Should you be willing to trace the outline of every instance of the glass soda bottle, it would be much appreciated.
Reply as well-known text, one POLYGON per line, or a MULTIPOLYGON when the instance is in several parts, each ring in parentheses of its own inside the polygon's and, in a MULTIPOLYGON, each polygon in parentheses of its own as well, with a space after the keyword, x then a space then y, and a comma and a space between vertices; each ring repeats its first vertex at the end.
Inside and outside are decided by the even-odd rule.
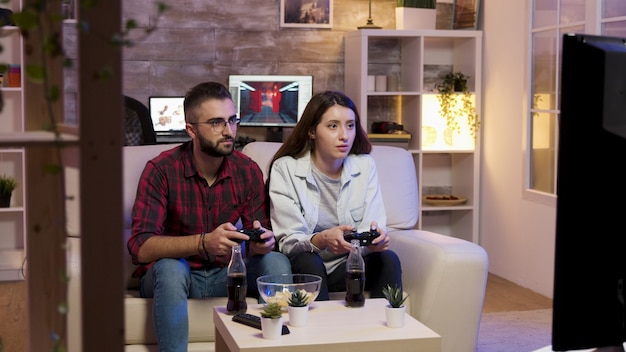
POLYGON ((247 309, 246 295, 247 291, 247 279, 246 268, 242 254, 242 245, 234 245, 231 250, 231 256, 227 271, 227 289, 228 295, 227 310, 228 314, 246 313, 247 309))
POLYGON ((364 290, 365 280, 365 264, 361 252, 361 247, 358 239, 351 240, 351 250, 348 256, 346 264, 346 274, 345 278, 346 286, 346 295, 345 299, 347 307, 362 307, 365 302, 364 290))

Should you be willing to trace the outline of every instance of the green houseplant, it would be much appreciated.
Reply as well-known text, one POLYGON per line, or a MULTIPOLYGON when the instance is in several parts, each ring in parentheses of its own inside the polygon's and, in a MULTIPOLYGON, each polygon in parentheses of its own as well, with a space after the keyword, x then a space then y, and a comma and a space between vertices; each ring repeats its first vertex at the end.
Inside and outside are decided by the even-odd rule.
POLYGON ((467 125, 469 126, 471 135, 475 138, 480 125, 479 117, 476 112, 475 106, 472 95, 468 87, 468 81, 470 77, 460 72, 449 72, 443 78, 443 82, 437 86, 439 94, 437 97, 440 104, 440 114, 446 120, 446 124, 448 128, 459 133, 461 126, 458 120, 464 117, 467 119, 467 125), (460 92, 460 99, 457 98, 460 92))
POLYGON ((403 296, 403 291, 397 286, 392 287, 388 285, 383 288, 382 292, 384 296, 387 300, 391 308, 400 308, 404 306, 404 303, 409 296, 403 296))
POLYGON ((308 306, 310 298, 311 298, 307 293, 306 291, 302 290, 295 290, 297 291, 292 292, 290 297, 288 299, 288 305, 291 307, 304 307, 308 306))
POLYGON ((396 0, 396 7, 422 8, 435 9, 436 7, 436 0, 396 0))
POLYGON ((396 15, 396 29, 406 29, 410 30, 421 29, 436 29, 436 0, 396 0, 395 17, 396 15))
POLYGON ((389 305, 385 307, 386 322, 388 327, 395 328, 399 328, 404 326, 404 322, 406 311, 406 307, 404 303, 409 296, 404 296, 402 289, 397 286, 392 287, 388 285, 383 288, 382 292, 384 296, 388 301, 389 305))
POLYGON ((281 306, 276 302, 270 302, 272 303, 267 303, 263 308, 260 314, 264 318, 277 319, 281 318, 283 313, 282 310, 281 306))
POLYGON ((0 207, 9 207, 11 199, 12 193, 17 185, 16 179, 13 177, 5 175, 1 175, 0 178, 0 207))
POLYGON ((311 300, 312 296, 302 289, 298 289, 291 293, 288 299, 288 304, 289 324, 293 326, 305 326, 307 322, 308 318, 308 312, 309 308, 308 306, 311 300))
POLYGON ((262 318, 261 319, 262 333, 264 338, 269 339, 276 339, 280 337, 282 333, 282 328, 283 324, 282 313, 283 315, 282 309, 279 303, 275 302, 270 302, 265 305, 260 313, 262 318))

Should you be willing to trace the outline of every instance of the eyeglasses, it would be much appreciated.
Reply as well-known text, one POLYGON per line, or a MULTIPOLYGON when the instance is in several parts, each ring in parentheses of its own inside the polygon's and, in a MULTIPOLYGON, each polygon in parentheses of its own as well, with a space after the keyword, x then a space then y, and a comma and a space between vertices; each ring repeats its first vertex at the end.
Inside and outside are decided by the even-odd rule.
POLYGON ((217 118, 211 119, 207 121, 201 122, 190 122, 190 124, 195 125, 207 124, 212 127, 213 131, 216 133, 222 133, 227 125, 229 125, 231 129, 237 129, 237 126, 240 120, 236 115, 232 115, 226 120, 222 118, 217 118))

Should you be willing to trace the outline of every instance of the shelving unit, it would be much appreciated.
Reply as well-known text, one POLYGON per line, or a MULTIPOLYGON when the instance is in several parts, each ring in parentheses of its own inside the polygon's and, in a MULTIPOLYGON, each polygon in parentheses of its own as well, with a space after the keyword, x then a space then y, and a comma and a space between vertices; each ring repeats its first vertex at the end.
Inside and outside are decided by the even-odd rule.
MULTIPOLYGON (((12 281, 24 279, 22 268, 24 261, 26 248, 24 235, 26 226, 26 217, 25 206, 26 200, 25 187, 26 177, 25 154, 24 148, 0 145, 0 175, 4 174, 15 177, 17 186, 12 194, 10 208, 0 208, 0 281, 12 281)), ((5 135, 24 131, 24 86, 21 74, 18 87, 8 87, 8 78, 5 72, 0 88, 4 105, 0 115, 0 139, 6 140, 5 135)), ((0 28, 0 43, 3 49, 0 55, 0 63, 10 65, 20 65, 21 69, 24 65, 22 54, 23 50, 23 42, 18 28, 14 26, 5 26, 0 28)), ((4 6, 15 12, 21 8, 21 1, 12 1, 4 6)))
MULTIPOLYGON (((122 146, 121 137, 115 138, 122 129, 122 59, 119 47, 76 36, 77 56, 82 61, 76 70, 76 116, 86 116, 81 125, 59 126, 59 135, 43 130, 53 119, 56 124, 66 123, 63 99, 48 104, 45 86, 22 77, 18 96, 21 100, 12 99, 11 106, 19 106, 21 111, 5 106, 0 123, 0 155, 10 155, 16 166, 20 161, 24 190, 17 199, 19 206, 5 212, 11 214, 19 212, 22 218, 19 232, 16 220, 5 226, 4 220, 0 221, 0 242, 7 238, 3 232, 7 227, 23 244, 19 250, 29 249, 24 274, 27 287, 28 351, 49 351, 66 347, 69 339, 81 346, 75 350, 116 352, 124 350, 123 287, 123 218, 114 214, 122 214, 122 180, 121 176, 122 146), (80 297, 67 298, 68 285, 64 275, 67 271, 67 236, 66 209, 68 198, 64 173, 50 172, 50 165, 74 167, 80 171, 76 181, 80 186, 81 194, 73 194, 80 205, 74 212, 81 220, 76 236, 80 236, 81 272, 90 274, 68 280, 78 280, 80 297), (75 309, 80 306, 78 317, 99 317, 95 319, 78 318, 68 321, 67 314, 58 308, 66 302, 75 309), (111 76, 102 80, 94 79, 94 74, 104 67, 111 68, 111 76)), ((86 7, 77 12, 96 34, 110 38, 121 29, 121 0, 110 0, 98 3, 97 8, 86 7)), ((40 56, 47 34, 34 31, 24 38, 15 30, 15 35, 1 37, 5 53, 18 56, 22 65, 41 65, 40 56), (29 55, 23 55, 25 46, 29 48, 29 55), (20 41, 18 46, 12 40, 20 41)), ((63 57, 55 56, 46 61, 50 86, 58 86, 64 93, 63 57)), ((61 19, 61 1, 46 8, 46 14, 61 19)), ((52 21, 46 29, 54 33, 61 33, 62 22, 52 21)), ((0 262, 14 253, 15 249, 2 251, 0 246, 0 262)), ((12 56, 1 56, 3 62, 12 56)), ((5 33, 6 26, 0 32, 5 33)))
MULTIPOLYGON (((463 138, 457 132, 445 130, 445 121, 439 114, 436 86, 447 71, 462 72, 470 77, 468 85, 473 93, 477 114, 481 117, 481 94, 482 32, 470 30, 378 30, 367 29, 345 33, 345 91, 355 102, 360 113, 363 125, 371 133, 372 122, 387 121, 401 124, 410 137, 397 146, 407 148, 414 158, 420 195, 431 194, 449 194, 468 198, 466 204, 451 206, 435 206, 422 203, 417 228, 445 234, 478 243, 479 195, 480 128, 475 138, 463 138), (371 76, 387 76, 389 90, 379 91, 371 89, 371 76), (368 75, 370 82, 368 90, 368 75)), ((371 139, 375 145, 378 139, 371 139)))

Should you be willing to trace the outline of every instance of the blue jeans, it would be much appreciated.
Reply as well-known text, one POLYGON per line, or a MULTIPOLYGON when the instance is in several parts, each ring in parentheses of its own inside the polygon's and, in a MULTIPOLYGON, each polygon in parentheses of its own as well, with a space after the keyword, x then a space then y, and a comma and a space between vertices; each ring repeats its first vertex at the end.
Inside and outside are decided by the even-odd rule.
MULTIPOLYGON (((185 259, 173 259, 165 258, 155 262, 142 278, 140 292, 142 297, 153 298, 153 322, 159 346, 159 351, 177 351, 186 352, 188 347, 188 335, 189 331, 187 303, 187 298, 226 297, 227 267, 204 270, 191 270, 185 259)), ((248 291, 248 296, 258 298, 259 296, 256 284, 256 278, 263 275, 280 274, 291 274, 290 263, 286 256, 278 252, 271 252, 264 255, 258 255, 245 259, 247 271, 248 291)))

